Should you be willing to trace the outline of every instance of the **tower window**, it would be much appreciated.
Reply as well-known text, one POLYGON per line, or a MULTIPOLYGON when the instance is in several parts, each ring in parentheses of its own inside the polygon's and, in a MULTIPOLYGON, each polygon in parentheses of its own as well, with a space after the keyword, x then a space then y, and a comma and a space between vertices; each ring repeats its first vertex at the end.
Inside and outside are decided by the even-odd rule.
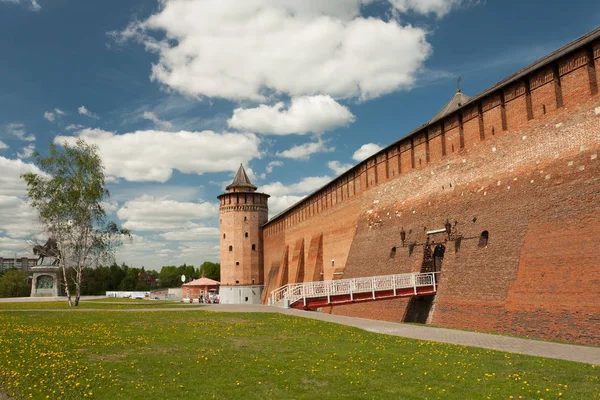
POLYGON ((489 238, 489 233, 486 229, 486 231, 483 231, 480 236, 479 241, 478 247, 481 248, 487 247, 488 242, 489 238))
POLYGON ((224 240, 226 238, 226 234, 224 232, 223 237, 224 240))
POLYGON ((244 217, 244 221, 247 221, 247 217, 245 215, 244 217))
POLYGON ((233 251, 233 246, 231 245, 230 244, 229 249, 230 252, 233 251))
POLYGON ((245 237, 248 238, 248 232, 245 232, 245 237))
POLYGON ((390 258, 394 258, 396 254, 396 247, 392 247, 391 251, 390 252, 390 258))
POLYGON ((252 244, 252 250, 255 251, 256 249, 256 244, 252 244))
POLYGON ((239 280, 236 280, 235 283, 238 284, 239 284, 239 280))
POLYGON ((236 266, 239 266, 239 262, 236 262, 236 266))

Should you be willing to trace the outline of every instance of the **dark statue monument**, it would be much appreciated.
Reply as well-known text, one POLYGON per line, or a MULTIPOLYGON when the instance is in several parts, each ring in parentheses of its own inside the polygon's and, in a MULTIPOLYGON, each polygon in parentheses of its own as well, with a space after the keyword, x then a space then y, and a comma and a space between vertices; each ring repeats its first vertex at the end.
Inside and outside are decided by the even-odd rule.
POLYGON ((60 273, 58 265, 60 261, 61 254, 58 248, 57 241, 53 238, 49 238, 44 245, 35 245, 32 252, 39 257, 36 266, 31 268, 33 274, 32 278, 31 297, 56 297, 61 295, 60 280, 60 273), (43 264, 46 258, 53 259, 47 261, 47 264, 43 264))
POLYGON ((49 238, 46 243, 42 246, 43 245, 34 245, 33 250, 34 254, 39 256, 38 260, 37 265, 43 265, 44 257, 54 257, 54 260, 51 265, 54 266, 58 265, 60 260, 60 252, 58 248, 57 241, 53 238, 49 238))

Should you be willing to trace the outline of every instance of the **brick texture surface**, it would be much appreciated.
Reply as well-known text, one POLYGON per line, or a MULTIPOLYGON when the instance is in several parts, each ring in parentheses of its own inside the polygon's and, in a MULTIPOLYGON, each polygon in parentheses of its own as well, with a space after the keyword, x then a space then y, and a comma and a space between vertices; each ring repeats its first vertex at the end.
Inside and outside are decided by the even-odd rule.
MULTIPOLYGON (((420 271, 422 265, 427 231, 443 228, 447 220, 452 224, 452 232, 443 261, 438 293, 429 312, 428 323, 466 329, 498 332, 600 345, 600 165, 598 158, 600 151, 600 95, 594 89, 594 77, 598 77, 600 46, 593 44, 595 61, 591 63, 592 51, 575 52, 572 57, 541 69, 458 111, 462 118, 452 115, 441 121, 442 128, 431 127, 399 142, 396 147, 366 161, 352 171, 352 186, 337 180, 296 207, 307 207, 311 212, 297 216, 298 210, 293 210, 264 226, 264 276, 268 292, 287 282, 331 279, 342 276, 348 278, 420 271), (415 243, 414 252, 402 246, 399 233, 403 229, 407 233, 406 244, 415 243), (486 243, 480 239, 484 230, 490 235, 486 243), (464 148, 460 148, 460 128, 464 138, 464 148)), ((324 312, 394 321, 404 321, 409 299, 382 300, 325 308, 324 312)), ((429 236, 435 243, 447 239, 445 234, 429 236)))

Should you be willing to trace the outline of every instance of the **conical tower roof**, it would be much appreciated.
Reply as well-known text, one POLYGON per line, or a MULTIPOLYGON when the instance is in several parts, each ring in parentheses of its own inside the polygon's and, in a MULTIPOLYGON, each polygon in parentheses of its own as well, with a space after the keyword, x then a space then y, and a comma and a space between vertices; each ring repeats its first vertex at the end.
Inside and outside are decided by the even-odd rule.
POLYGON ((470 100, 470 97, 464 94, 458 89, 457 91, 450 101, 429 121, 433 122, 440 119, 449 114, 455 111, 470 100))
POLYGON ((256 191, 257 187, 251 183, 248 177, 242 164, 240 166, 232 183, 226 187, 226 190, 231 191, 256 191))

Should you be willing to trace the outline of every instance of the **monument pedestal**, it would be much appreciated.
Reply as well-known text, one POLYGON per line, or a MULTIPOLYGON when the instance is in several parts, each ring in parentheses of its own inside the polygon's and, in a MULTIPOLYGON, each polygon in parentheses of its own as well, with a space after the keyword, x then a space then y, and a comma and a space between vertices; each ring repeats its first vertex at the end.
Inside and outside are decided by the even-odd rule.
POLYGON ((40 266, 32 267, 31 271, 33 275, 32 280, 31 293, 30 297, 57 297, 62 294, 60 282, 60 270, 58 266, 46 265, 42 265, 40 266))

